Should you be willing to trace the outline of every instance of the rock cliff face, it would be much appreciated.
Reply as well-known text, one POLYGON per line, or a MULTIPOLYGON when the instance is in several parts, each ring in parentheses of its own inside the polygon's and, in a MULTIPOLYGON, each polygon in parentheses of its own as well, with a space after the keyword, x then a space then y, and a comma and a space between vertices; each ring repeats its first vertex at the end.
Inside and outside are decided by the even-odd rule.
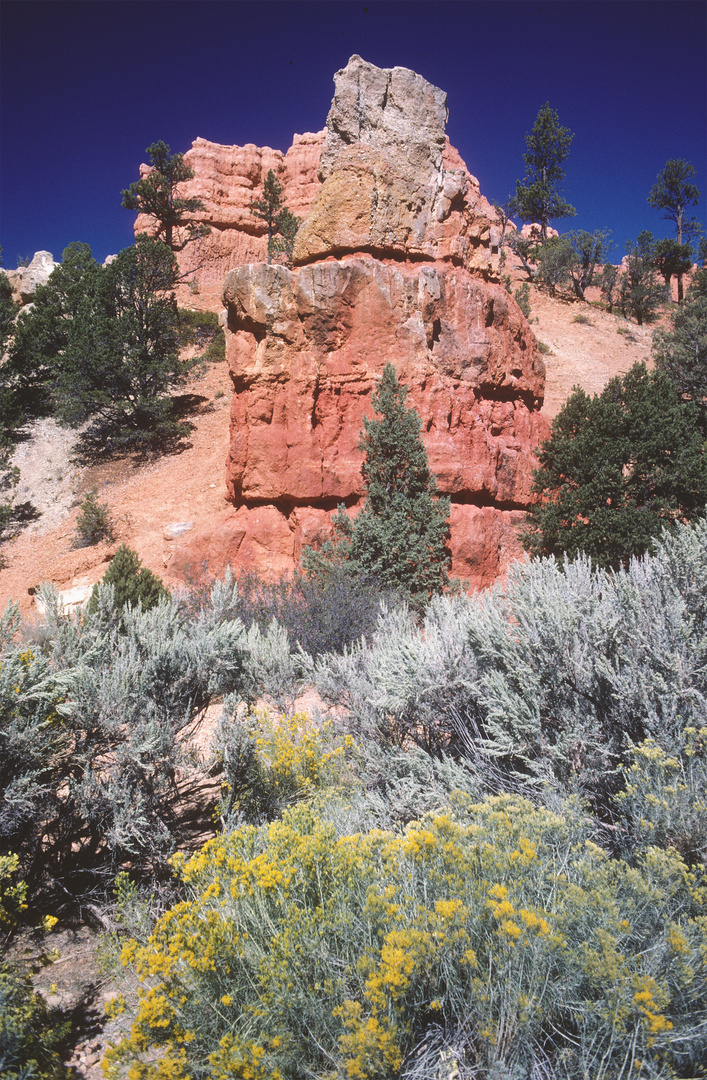
POLYGON ((382 257, 451 259, 488 277, 494 273, 489 248, 491 238, 491 207, 480 195, 477 181, 469 176, 461 159, 448 147, 445 132, 447 117, 446 94, 405 68, 379 69, 355 56, 335 77, 335 90, 318 170, 323 184, 296 238, 294 259, 300 263, 346 252, 369 251, 382 257))
MULTIPOLYGON (((228 272, 223 292, 227 311, 227 356, 234 388, 226 484, 235 509, 179 551, 170 570, 205 564, 215 571, 228 562, 278 573, 292 569, 304 545, 321 542, 329 533, 331 514, 340 501, 355 509, 363 494, 357 442, 364 415, 372 415, 370 395, 386 361, 393 362, 422 420, 423 438, 441 491, 451 496, 452 573, 479 587, 492 583, 521 552, 515 531, 529 502, 534 447, 548 432, 539 411, 544 391, 544 367, 533 335, 519 308, 497 282, 493 212, 445 136, 446 96, 415 73, 399 68, 385 71, 354 57, 335 77, 336 90, 325 134, 302 136, 284 157, 268 150, 231 148, 229 173, 223 149, 196 142, 188 160, 197 174, 189 192, 220 206, 210 219, 217 233, 238 232, 249 262, 228 272), (295 269, 262 263, 265 243, 244 205, 269 167, 286 176, 286 198, 291 209, 305 218, 295 240, 295 269)), ((234 259, 236 245, 231 241, 226 258, 234 259)))

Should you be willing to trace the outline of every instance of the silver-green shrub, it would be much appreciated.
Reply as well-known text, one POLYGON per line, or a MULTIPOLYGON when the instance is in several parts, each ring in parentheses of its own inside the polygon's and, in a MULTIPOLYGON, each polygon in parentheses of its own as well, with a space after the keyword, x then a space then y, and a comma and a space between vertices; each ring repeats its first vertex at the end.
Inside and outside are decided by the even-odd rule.
POLYGON ((656 551, 615 574, 595 569, 582 557, 561 566, 551 559, 515 565, 505 585, 471 597, 441 598, 431 605, 421 626, 401 610, 384 615, 370 645, 363 642, 340 657, 321 657, 311 669, 318 689, 327 699, 345 708, 352 730, 363 741, 372 737, 390 745, 415 743, 437 755, 445 748, 468 755, 486 774, 492 790, 525 788, 544 801, 576 792, 605 816, 613 814, 611 798, 621 785, 618 767, 627 762, 627 749, 650 736, 669 752, 678 745, 685 728, 707 725, 707 650, 705 582, 707 578, 707 524, 702 521, 664 537, 656 551))
POLYGON ((72 895, 105 884, 119 863, 129 857, 136 872, 162 872, 179 839, 182 820, 180 785, 190 778, 203 779, 205 771, 193 760, 192 737, 209 704, 223 694, 246 693, 250 682, 244 629, 239 620, 225 617, 231 611, 233 583, 215 583, 209 604, 188 620, 178 599, 165 596, 149 611, 116 604, 112 586, 98 586, 95 610, 82 616, 64 616, 55 589, 41 590, 46 612, 44 625, 35 628, 30 649, 16 643, 17 619, 9 613, 2 622, 3 646, 0 658, 0 771, 0 852, 16 850, 23 856, 23 870, 34 885, 36 876, 49 875, 72 895))

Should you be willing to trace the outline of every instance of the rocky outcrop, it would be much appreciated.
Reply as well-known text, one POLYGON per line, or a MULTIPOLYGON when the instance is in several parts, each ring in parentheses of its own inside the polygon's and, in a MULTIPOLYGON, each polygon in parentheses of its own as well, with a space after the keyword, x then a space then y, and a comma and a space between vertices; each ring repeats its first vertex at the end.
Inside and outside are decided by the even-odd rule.
POLYGON ((430 464, 443 490, 458 498, 513 508, 526 506, 529 495, 530 457, 521 450, 534 436, 535 408, 543 394, 544 368, 526 320, 502 288, 484 284, 457 267, 440 264, 391 264, 364 257, 318 263, 295 270, 259 263, 229 273, 223 294, 229 313, 228 359, 234 384, 227 480, 233 501, 334 502, 361 496, 360 453, 355 449, 364 416, 371 413, 369 395, 386 362, 393 363, 423 421, 430 464))
POLYGON ((445 163, 447 107, 446 94, 406 68, 380 69, 354 55, 345 69, 335 74, 335 94, 327 121, 327 130, 318 171, 323 184, 295 241, 294 263, 308 262, 334 254, 363 251, 384 255, 452 260, 491 278, 496 270, 489 244, 493 214, 458 155, 453 165, 450 152, 445 163))
MULTIPOLYGON (((381 70, 356 57, 335 77, 336 91, 324 136, 306 136, 299 144, 298 172, 288 176, 286 195, 290 207, 305 218, 296 238, 293 270, 255 260, 226 274, 227 354, 234 390, 226 484, 234 509, 180 547, 169 567, 206 566, 215 572, 228 563, 279 573, 292 569, 304 545, 320 543, 331 531, 331 515, 340 501, 355 511, 362 499, 361 454, 357 445, 364 415, 372 415, 370 396, 385 363, 392 362, 421 418, 423 437, 440 490, 451 497, 452 573, 479 587, 492 583, 521 552, 516 530, 531 499, 532 449, 548 432, 539 411, 544 391, 544 367, 534 337, 516 302, 498 285, 494 214, 445 135, 446 95, 414 73, 400 68, 381 70), (319 152, 318 179, 313 178, 311 153, 319 152), (299 205, 290 193, 299 189, 299 205)), ((233 199, 231 217, 256 242, 249 213, 236 214, 245 194, 233 199)), ((263 152, 247 183, 274 161, 263 152)), ((209 190, 203 185, 197 192, 206 203, 209 190)))
MULTIPOLYGON (((250 203, 260 194, 267 172, 272 169, 283 186, 285 204, 304 222, 295 245, 295 263, 310 262, 334 253, 365 251, 408 258, 449 259, 491 279, 497 279, 496 223, 493 208, 480 194, 478 182, 445 136, 447 110, 445 93, 403 67, 386 71, 355 57, 335 77, 336 91, 325 130, 295 136, 287 152, 252 145, 224 146, 198 137, 184 157, 195 177, 179 186, 182 197, 200 199, 206 209, 195 216, 212 228, 208 236, 188 244, 178 255, 182 274, 193 274, 201 284, 222 284, 226 273, 237 266, 266 259, 267 243, 263 222, 252 214, 250 203)), ((134 232, 151 231, 155 223, 148 215, 137 215, 134 232)), ((150 168, 143 163, 139 171, 143 176, 150 168)))
POLYGON ((440 488, 453 499, 452 530, 453 572, 479 585, 495 580, 510 555, 521 553, 513 532, 530 498, 532 458, 530 450, 546 432, 537 410, 543 392, 544 370, 532 333, 514 301, 500 287, 479 281, 461 268, 443 263, 398 265, 364 256, 318 263, 294 270, 263 264, 245 266, 228 274, 223 295, 228 307, 228 359, 234 384, 227 483, 244 532, 241 543, 261 530, 267 508, 267 530, 279 555, 295 558, 302 547, 327 535, 329 514, 341 500, 354 507, 362 495, 361 454, 357 445, 364 415, 371 415, 370 395, 386 361, 393 363, 423 421, 424 441, 440 488))
POLYGON ((13 301, 21 306, 31 303, 37 288, 41 285, 46 284, 52 272, 58 264, 54 262, 52 253, 45 251, 40 251, 35 253, 30 263, 25 267, 5 271, 13 290, 13 301))

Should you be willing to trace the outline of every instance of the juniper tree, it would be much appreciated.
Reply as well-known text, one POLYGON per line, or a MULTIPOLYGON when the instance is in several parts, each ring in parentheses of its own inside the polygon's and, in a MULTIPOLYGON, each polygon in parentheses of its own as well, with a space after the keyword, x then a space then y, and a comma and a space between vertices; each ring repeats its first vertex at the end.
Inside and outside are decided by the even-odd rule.
POLYGON ((678 297, 681 302, 683 298, 682 277, 692 268, 692 250, 689 243, 681 244, 674 239, 669 238, 658 241, 655 245, 655 251, 654 262, 665 283, 669 287, 672 277, 678 277, 678 297))
POLYGON ((169 145, 160 140, 146 149, 151 167, 147 174, 121 192, 123 208, 152 216, 157 222, 157 236, 161 237, 171 250, 180 251, 190 242, 211 232, 208 225, 193 220, 191 215, 206 211, 204 203, 199 198, 184 198, 179 193, 179 185, 194 178, 193 170, 185 163, 182 153, 171 155, 169 145))
MULTIPOLYGON (((118 612, 129 602, 134 608, 140 605, 143 611, 150 611, 162 598, 170 596, 168 591, 160 579, 149 568, 143 567, 139 555, 125 544, 121 544, 110 563, 101 584, 113 586, 115 607, 118 612)), ((89 611, 95 611, 98 604, 98 590, 95 585, 89 604, 89 611)))
POLYGON ((539 468, 534 473, 534 492, 542 498, 528 513, 522 543, 531 554, 574 557, 583 551, 599 566, 618 567, 634 556, 645 553, 664 527, 690 520, 702 513, 707 502, 707 456, 698 425, 697 405, 684 400, 672 381, 661 371, 649 373, 643 364, 636 364, 625 376, 612 379, 599 396, 590 397, 581 389, 574 390, 553 422, 551 434, 538 451, 539 468))
POLYGON ((623 316, 633 316, 639 325, 653 321, 658 307, 668 299, 668 290, 656 268, 656 245, 652 234, 644 229, 635 240, 627 242, 626 247, 627 254, 625 268, 621 276, 618 301, 623 316))
POLYGON ((535 277, 538 282, 547 288, 551 296, 556 296, 558 287, 564 284, 569 280, 571 268, 574 262, 575 256, 568 235, 553 237, 537 249, 536 256, 538 267, 535 277))
POLYGON ((598 284, 600 288, 602 297, 607 306, 607 310, 611 315, 614 305, 617 300, 620 284, 619 279, 619 267, 611 263, 606 262, 598 279, 598 284))
POLYGON ((583 301, 585 297, 585 289, 593 285, 597 268, 607 256, 611 247, 610 230, 595 230, 592 234, 585 230, 573 230, 568 235, 574 255, 569 270, 576 298, 583 301))
MULTIPOLYGON (((407 388, 399 383, 394 366, 389 363, 384 366, 379 385, 372 396, 372 405, 379 418, 365 418, 358 446, 365 454, 362 471, 366 495, 364 507, 353 521, 341 508, 335 519, 336 541, 324 553, 324 560, 348 566, 351 571, 377 581, 382 586, 400 590, 416 604, 423 603, 447 586, 450 557, 446 546, 449 534, 449 500, 438 496, 435 477, 429 470, 427 453, 420 436, 420 419, 415 410, 406 406, 407 388)), ((322 560, 311 555, 303 561, 308 572, 322 571, 322 560)))

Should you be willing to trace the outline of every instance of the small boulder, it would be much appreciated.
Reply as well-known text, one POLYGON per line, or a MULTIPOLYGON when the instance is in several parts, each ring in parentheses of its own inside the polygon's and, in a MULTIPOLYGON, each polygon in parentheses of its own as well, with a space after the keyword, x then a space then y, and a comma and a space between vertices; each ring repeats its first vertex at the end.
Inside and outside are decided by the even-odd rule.
POLYGON ((183 521, 170 524, 165 529, 163 535, 165 540, 174 540, 181 536, 185 533, 194 528, 194 521, 183 521))

